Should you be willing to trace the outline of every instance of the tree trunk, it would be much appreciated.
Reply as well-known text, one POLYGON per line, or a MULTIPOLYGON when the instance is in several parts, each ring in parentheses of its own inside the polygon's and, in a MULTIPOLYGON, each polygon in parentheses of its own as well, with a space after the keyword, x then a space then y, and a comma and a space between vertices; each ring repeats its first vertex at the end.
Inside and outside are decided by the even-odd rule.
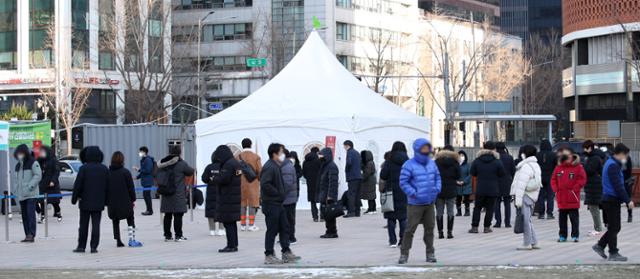
POLYGON ((67 137, 67 142, 66 140, 67 148, 67 154, 68 156, 72 155, 72 127, 65 127, 65 129, 67 137))

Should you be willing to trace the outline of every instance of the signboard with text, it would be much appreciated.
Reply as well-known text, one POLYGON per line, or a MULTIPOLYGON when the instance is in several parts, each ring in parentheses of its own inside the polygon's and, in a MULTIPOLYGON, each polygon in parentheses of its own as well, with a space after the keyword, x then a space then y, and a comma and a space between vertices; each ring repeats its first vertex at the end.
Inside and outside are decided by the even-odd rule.
POLYGON ((247 57, 246 62, 247 67, 262 67, 266 66, 267 62, 267 59, 265 58, 248 58, 247 57))
POLYGON ((333 157, 335 158, 336 146, 336 137, 334 136, 326 136, 325 141, 325 147, 330 148, 331 148, 333 157))
POLYGON ((42 122, 23 123, 19 123, 11 124, 9 128, 9 147, 14 148, 21 144, 25 144, 32 148, 35 141, 40 141, 41 145, 51 146, 51 125, 49 121, 40 121, 42 122))

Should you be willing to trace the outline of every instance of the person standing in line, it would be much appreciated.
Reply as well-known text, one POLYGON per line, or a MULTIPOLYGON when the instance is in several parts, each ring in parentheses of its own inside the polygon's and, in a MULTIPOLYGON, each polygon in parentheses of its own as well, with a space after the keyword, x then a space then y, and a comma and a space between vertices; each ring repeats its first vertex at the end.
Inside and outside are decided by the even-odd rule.
POLYGON ((536 204, 536 211, 538 215, 538 219, 545 219, 545 212, 546 214, 546 219, 555 219, 553 214, 554 208, 554 200, 555 196, 553 191, 550 186, 551 176, 557 164, 557 155, 552 150, 551 144, 549 140, 542 140, 540 146, 540 151, 537 155, 537 159, 541 169, 542 175, 542 186, 538 200, 536 204))
POLYGON ((600 239, 596 245, 591 248, 601 257, 610 261, 617 261, 624 262, 629 259, 619 254, 618 243, 618 234, 621 229, 621 203, 625 204, 632 209, 635 205, 625 188, 624 182, 623 167, 628 161, 630 149, 623 144, 620 143, 615 146, 613 155, 605 163, 602 174, 602 180, 603 192, 602 207, 607 217, 608 223, 607 230, 600 239), (607 256, 604 249, 609 247, 609 255, 607 256))
MULTIPOLYGON (((632 174, 633 166, 632 161, 630 157, 629 156, 626 162, 623 167, 623 175, 625 184, 625 188, 627 192, 630 197, 633 197, 634 191, 635 182, 635 178, 632 174)), ((633 219, 633 207, 629 207, 627 204, 627 223, 632 223, 633 219)))
POLYGON ((408 199, 408 206, 407 210, 408 222, 408 226, 403 238, 401 249, 401 254, 398 263, 403 264, 407 263, 415 232, 418 226, 422 224, 424 231, 424 240, 426 247, 426 261, 430 263, 436 263, 434 244, 435 210, 435 203, 438 195, 442 188, 442 184, 441 177, 436 164, 430 157, 432 150, 431 142, 423 138, 419 138, 413 143, 414 157, 403 164, 400 176, 400 186, 408 199))
POLYGON ((262 210, 264 215, 267 228, 265 235, 265 264, 269 265, 273 264, 292 263, 296 262, 301 259, 293 253, 289 246, 289 226, 285 209, 283 205, 286 195, 285 188, 281 171, 281 166, 286 159, 284 152, 284 146, 277 143, 271 143, 268 148, 269 159, 262 168, 260 176, 260 192, 262 203, 262 210), (282 255, 282 260, 277 258, 275 254, 274 247, 275 239, 278 234, 279 237, 282 255))
MULTIPOLYGON (((40 193, 49 195, 61 193, 59 182, 59 176, 60 172, 58 162, 52 149, 47 146, 42 146, 40 152, 38 162, 42 170, 42 178, 39 183, 40 193)), ((53 216, 56 217, 59 223, 62 219, 60 204, 61 197, 49 197, 46 201, 42 198, 41 203, 41 221, 44 221, 44 207, 50 204, 54 207, 54 212, 53 216)))
POLYGON ((214 219, 224 225, 227 242, 226 246, 218 251, 220 253, 238 252, 238 234, 237 223, 241 218, 240 214, 241 204, 241 175, 240 166, 237 160, 235 159, 231 150, 227 145, 219 145, 214 152, 214 161, 211 180, 215 186, 216 194, 215 216, 214 219))
POLYGON ((302 169, 303 175, 306 181, 307 189, 307 198, 310 203, 312 216, 314 222, 318 222, 320 221, 317 203, 321 202, 316 198, 318 178, 322 164, 318 157, 319 147, 312 147, 309 153, 305 157, 304 164, 303 162, 302 169))
POLYGON ((531 145, 525 145, 521 150, 521 159, 516 168, 516 172, 511 187, 510 194, 515 197, 515 207, 520 210, 523 217, 523 245, 516 250, 527 250, 540 249, 531 218, 536 200, 539 195, 539 191, 542 185, 541 178, 541 171, 537 161, 536 155, 537 151, 535 147, 531 145))
POLYGON ((211 155, 211 164, 207 165, 201 176, 202 181, 207 184, 206 192, 205 205, 205 216, 207 219, 210 232, 209 235, 212 236, 226 236, 225 230, 223 230, 223 224, 219 222, 215 219, 217 199, 218 191, 217 186, 213 179, 215 174, 219 174, 221 166, 219 162, 217 162, 215 157, 216 153, 214 151, 211 155))
POLYGON ((468 233, 479 233, 478 229, 480 222, 481 213, 484 208, 485 211, 484 224, 484 233, 492 233, 491 226, 494 208, 496 202, 496 198, 500 195, 499 190, 499 179, 505 175, 505 171, 500 159, 500 155, 495 151, 496 147, 494 142, 489 141, 483 144, 483 149, 479 151, 470 169, 470 174, 476 177, 477 181, 475 199, 475 203, 472 220, 472 227, 468 233))
POLYGON ((90 220, 91 222, 91 230, 90 253, 97 253, 100 237, 100 225, 102 214, 107 201, 107 190, 109 182, 109 169, 103 164, 104 154, 97 146, 87 146, 80 153, 80 159, 83 164, 80 168, 74 183, 72 199, 72 204, 79 203, 80 214, 78 243, 77 248, 72 252, 79 253, 84 253, 86 248, 90 220))
POLYGON ((143 245, 135 239, 135 231, 134 208, 136 197, 132 174, 129 170, 124 167, 125 158, 122 152, 116 150, 112 156, 109 168, 109 173, 107 189, 107 201, 108 217, 112 220, 113 228, 113 234, 117 247, 124 247, 125 245, 121 240, 120 229, 119 224, 121 219, 126 219, 129 237, 128 242, 128 246, 133 247, 139 247, 143 245))
POLYGON ((360 185, 362 180, 361 169, 361 162, 360 153, 354 149, 353 141, 347 140, 343 144, 344 148, 346 151, 346 156, 345 173, 348 186, 348 214, 343 218, 360 217, 360 185))
POLYGON ((593 220, 594 230, 594 234, 600 234, 603 230, 603 226, 600 206, 602 198, 602 171, 606 155, 601 150, 597 149, 591 140, 588 140, 583 143, 582 147, 586 158, 584 164, 584 169, 587 176, 587 182, 584 188, 585 198, 585 203, 587 206, 593 220))
POLYGON ((506 228, 511 228, 511 199, 510 190, 512 183, 513 177, 515 174, 515 166, 514 159, 508 152, 504 142, 499 142, 495 145, 506 174, 499 179, 499 195, 496 201, 495 216, 496 223, 494 224, 494 228, 500 228, 502 225, 501 205, 504 204, 504 224, 506 228))
POLYGON ((245 163, 254 170, 256 177, 253 181, 249 181, 244 174, 241 177, 241 189, 242 193, 241 206, 241 231, 257 231, 260 229, 255 224, 255 217, 257 210, 260 205, 260 181, 262 165, 260 156, 255 153, 252 149, 252 142, 249 138, 245 138, 241 142, 243 149, 236 159, 245 163))
POLYGON ((16 149, 14 153, 14 158, 18 161, 15 167, 14 186, 13 190, 18 201, 19 201, 22 219, 23 228, 25 233, 25 239, 20 242, 24 243, 32 243, 35 241, 36 229, 36 208, 37 198, 39 191, 39 184, 42 178, 42 171, 39 163, 33 158, 27 145, 21 144, 16 149))
MULTIPOLYGON (((339 183, 339 170, 333 159, 333 150, 329 148, 324 148, 319 152, 319 156, 321 163, 321 169, 319 173, 317 185, 317 194, 316 196, 321 205, 321 211, 324 211, 327 206, 337 202, 339 183)), ((325 223, 326 231, 324 235, 320 236, 320 238, 328 239, 333 238, 338 238, 337 229, 337 221, 335 217, 325 217, 325 223)))
POLYGON ((456 197, 457 212, 456 216, 462 216, 462 202, 465 205, 464 216, 470 216, 470 207, 471 199, 470 197, 473 191, 472 186, 472 178, 470 174, 470 166, 468 163, 468 158, 466 152, 462 150, 458 151, 461 177, 462 184, 457 186, 457 199, 456 197))
POLYGON ((289 227, 289 244, 294 246, 297 242, 295 235, 296 213, 296 207, 298 199, 298 193, 299 189, 296 169, 295 168, 295 158, 291 157, 291 152, 285 148, 284 153, 286 158, 280 167, 286 195, 283 204, 286 212, 287 220, 289 227))
POLYGON ((400 186, 400 177, 402 168, 405 162, 409 160, 406 147, 402 142, 397 141, 392 146, 388 159, 383 165, 380 172, 380 179, 381 183, 384 181, 381 192, 387 192, 391 191, 393 196, 394 210, 390 212, 385 212, 384 217, 387 221, 387 226, 389 241, 389 247, 394 248, 402 245, 407 223, 407 196, 400 186), (398 237, 396 237, 396 223, 398 223, 399 229, 398 237))
POLYGON ((453 146, 447 145, 435 155, 434 159, 438 167, 442 182, 442 189, 438 195, 436 202, 436 220, 438 232, 438 239, 445 239, 443 228, 444 226, 444 218, 445 208, 446 206, 447 220, 447 239, 453 239, 454 210, 454 206, 458 188, 460 186, 464 183, 461 179, 461 172, 459 162, 459 155, 455 152, 453 146))
POLYGON ((171 146, 169 150, 169 155, 162 159, 158 165, 159 171, 172 172, 173 183, 175 187, 175 193, 172 195, 166 195, 162 196, 160 208, 161 213, 164 213, 163 228, 164 232, 165 242, 173 241, 178 242, 186 241, 188 239, 183 235, 182 224, 183 216, 187 211, 186 195, 187 189, 185 178, 194 174, 194 169, 187 164, 181 157, 181 146, 171 146), (171 226, 173 222, 175 238, 172 237, 171 226))
POLYGON ((367 200, 368 204, 368 208, 363 214, 376 214, 376 194, 377 174, 372 152, 364 149, 361 153, 361 157, 362 161, 361 165, 362 171, 362 180, 360 188, 360 200, 367 200))
POLYGON ((562 148, 558 151, 562 154, 559 159, 556 168, 552 174, 551 185, 556 197, 559 213, 559 237, 558 242, 567 242, 567 218, 569 218, 572 226, 571 233, 571 238, 573 242, 579 242, 579 219, 580 197, 581 189, 585 186, 587 179, 584 169, 580 163, 580 159, 578 155, 574 154, 572 150, 568 148, 562 148))
MULTIPOLYGON (((155 183, 154 180, 154 171, 156 163, 153 157, 149 155, 149 149, 145 146, 139 147, 140 168, 134 167, 134 170, 138 170, 138 174, 136 178, 140 180, 141 187, 146 188, 153 187, 155 183)), ((143 196, 145 204, 146 211, 141 214, 147 216, 153 215, 153 211, 151 190, 143 190, 143 196)))

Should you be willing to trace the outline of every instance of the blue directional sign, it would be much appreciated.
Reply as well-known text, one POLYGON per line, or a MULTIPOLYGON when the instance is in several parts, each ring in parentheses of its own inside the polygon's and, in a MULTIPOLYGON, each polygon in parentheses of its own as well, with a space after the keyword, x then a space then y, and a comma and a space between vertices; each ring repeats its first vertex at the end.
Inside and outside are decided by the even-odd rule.
POLYGON ((221 102, 212 102, 208 104, 208 109, 211 111, 220 111, 224 109, 223 103, 221 102))

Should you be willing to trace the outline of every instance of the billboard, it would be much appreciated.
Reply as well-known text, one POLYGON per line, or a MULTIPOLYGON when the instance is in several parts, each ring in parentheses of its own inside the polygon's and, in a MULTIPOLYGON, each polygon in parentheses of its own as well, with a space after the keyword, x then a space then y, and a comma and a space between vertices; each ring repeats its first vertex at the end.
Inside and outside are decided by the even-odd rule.
POLYGON ((21 122, 11 123, 9 130, 9 147, 14 148, 21 144, 25 144, 32 148, 34 143, 39 141, 41 145, 51 146, 51 125, 49 121, 42 121, 38 122, 19 123, 21 122))

